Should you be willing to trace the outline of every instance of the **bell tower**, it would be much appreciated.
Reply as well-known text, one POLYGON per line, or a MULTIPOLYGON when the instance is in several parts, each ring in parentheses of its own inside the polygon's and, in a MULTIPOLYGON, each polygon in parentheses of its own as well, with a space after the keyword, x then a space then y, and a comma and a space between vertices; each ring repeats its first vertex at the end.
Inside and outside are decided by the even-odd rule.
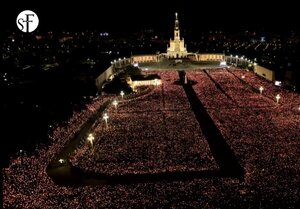
POLYGON ((179 25, 178 14, 176 11, 175 16, 175 20, 174 35, 174 40, 180 40, 180 34, 179 25))
POLYGON ((174 34, 174 40, 170 39, 170 44, 168 48, 167 49, 167 54, 168 58, 183 58, 187 56, 187 50, 185 45, 184 44, 184 39, 181 39, 180 35, 179 22, 178 18, 178 14, 176 11, 175 15, 175 19, 174 34))

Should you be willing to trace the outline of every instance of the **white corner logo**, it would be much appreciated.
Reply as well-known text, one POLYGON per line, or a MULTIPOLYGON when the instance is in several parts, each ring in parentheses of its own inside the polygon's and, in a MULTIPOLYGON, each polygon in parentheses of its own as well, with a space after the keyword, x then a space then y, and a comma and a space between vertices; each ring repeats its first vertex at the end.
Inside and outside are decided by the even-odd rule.
POLYGON ((29 10, 23 10, 18 16, 16 20, 17 25, 20 30, 27 33, 32 32, 37 28, 39 23, 39 19, 37 15, 33 11, 29 10))

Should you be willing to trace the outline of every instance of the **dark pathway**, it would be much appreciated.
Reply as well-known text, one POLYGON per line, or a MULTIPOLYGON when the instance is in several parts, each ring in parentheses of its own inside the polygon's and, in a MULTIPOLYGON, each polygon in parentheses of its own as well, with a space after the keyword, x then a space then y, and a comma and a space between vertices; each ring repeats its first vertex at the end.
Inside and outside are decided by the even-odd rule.
MULTIPOLYGON (((229 176, 234 177, 243 178, 244 172, 243 168, 239 164, 233 152, 227 143, 209 115, 195 92, 191 84, 189 82, 186 84, 182 84, 189 101, 203 133, 209 143, 210 149, 215 159, 221 170, 220 173, 221 176, 229 176)), ((186 72, 179 71, 180 81, 186 72)))
MULTIPOLYGON (((249 89, 258 94, 260 94, 260 93, 259 89, 258 89, 254 87, 244 80, 236 75, 232 72, 230 70, 226 69, 227 71, 235 77, 244 85, 245 85, 245 87, 249 89)), ((273 101, 275 100, 271 97, 265 94, 262 94, 262 96, 263 96, 273 101)))
POLYGON ((235 100, 229 95, 227 94, 225 90, 221 87, 219 83, 215 81, 207 71, 208 70, 203 70, 205 73, 209 78, 215 85, 228 99, 232 101, 236 104, 237 104, 235 100))
POLYGON ((57 157, 48 165, 46 169, 47 173, 52 179, 55 182, 62 185, 78 185, 85 184, 85 181, 89 179, 84 177, 81 172, 78 172, 78 170, 72 167, 68 160, 69 157, 79 145, 82 139, 86 138, 97 118, 101 116, 103 111, 111 101, 106 101, 97 111, 86 123, 82 125, 80 131, 75 134, 74 138, 69 141, 65 146, 57 157), (65 163, 59 163, 59 159, 65 160, 65 163))

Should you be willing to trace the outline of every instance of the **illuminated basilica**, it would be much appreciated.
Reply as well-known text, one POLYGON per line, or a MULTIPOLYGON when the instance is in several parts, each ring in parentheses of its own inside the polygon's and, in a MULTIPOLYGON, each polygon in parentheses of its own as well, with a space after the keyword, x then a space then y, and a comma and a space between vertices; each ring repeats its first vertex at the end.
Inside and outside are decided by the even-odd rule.
POLYGON ((167 49, 167 57, 170 58, 182 58, 187 57, 188 52, 187 51, 186 47, 184 43, 184 39, 181 39, 180 36, 179 22, 178 17, 178 13, 175 13, 175 19, 174 36, 174 40, 171 40, 170 38, 170 44, 168 48, 167 49))

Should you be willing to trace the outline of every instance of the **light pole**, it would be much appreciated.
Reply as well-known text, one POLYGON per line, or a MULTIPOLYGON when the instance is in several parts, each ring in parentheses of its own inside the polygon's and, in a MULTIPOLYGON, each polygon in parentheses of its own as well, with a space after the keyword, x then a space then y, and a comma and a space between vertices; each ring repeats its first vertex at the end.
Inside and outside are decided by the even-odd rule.
POLYGON ((280 98, 281 98, 279 94, 277 94, 275 98, 276 98, 277 104, 279 103, 280 98))
POLYGON ((259 90, 260 92, 261 95, 264 89, 263 86, 260 86, 259 90))
POLYGON ((64 159, 60 159, 58 160, 60 164, 62 164, 66 161, 64 159))
POLYGON ((107 113, 104 113, 103 118, 104 122, 105 120, 106 128, 108 128, 108 119, 109 117, 107 113))
POLYGON ((93 142, 95 138, 93 135, 93 134, 90 133, 87 138, 87 141, 89 141, 91 145, 92 149, 93 147, 93 142))
POLYGON ((115 106, 116 112, 117 110, 118 101, 116 100, 114 100, 112 104, 115 106))
MULTIPOLYGON (((23 164, 23 150, 21 148, 20 153, 21 164, 23 164)), ((299 109, 300 111, 300 106, 299 109)))
POLYGON ((123 100, 124 95, 125 95, 124 91, 121 91, 120 94, 123 100))

